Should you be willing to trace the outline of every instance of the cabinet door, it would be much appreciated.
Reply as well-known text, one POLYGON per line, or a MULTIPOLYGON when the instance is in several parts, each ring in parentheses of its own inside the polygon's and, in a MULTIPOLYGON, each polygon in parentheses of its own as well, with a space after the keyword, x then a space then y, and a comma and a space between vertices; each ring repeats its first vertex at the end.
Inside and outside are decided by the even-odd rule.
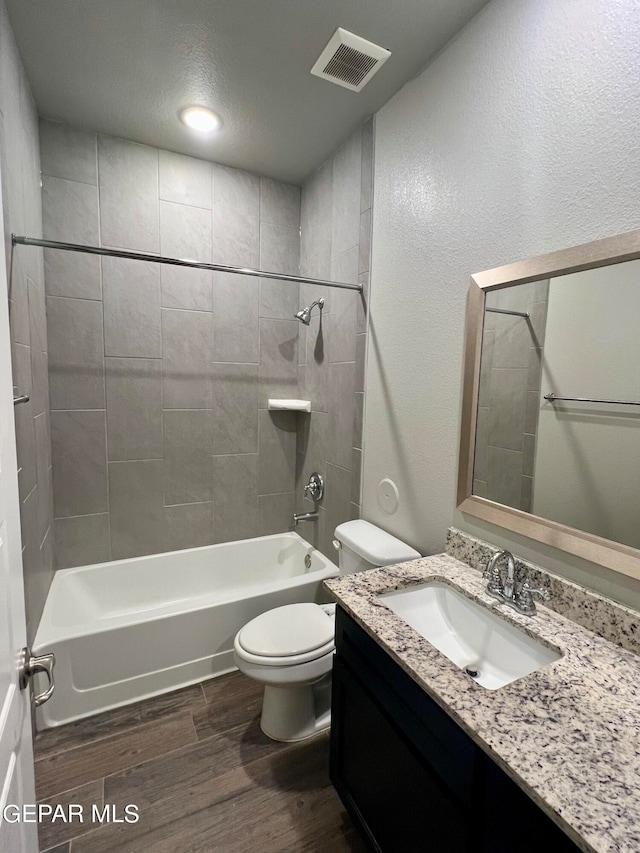
POLYGON ((483 798, 484 829, 482 845, 478 847, 477 853, 537 853, 548 850, 554 853, 579 853, 579 849, 563 831, 499 768, 487 758, 483 798))
POLYGON ((346 807, 368 837, 375 849, 384 853, 460 853, 474 849, 468 842, 468 816, 466 810, 453 799, 422 757, 396 728, 388 712, 379 704, 366 687, 337 654, 333 670, 333 695, 331 779, 346 807))

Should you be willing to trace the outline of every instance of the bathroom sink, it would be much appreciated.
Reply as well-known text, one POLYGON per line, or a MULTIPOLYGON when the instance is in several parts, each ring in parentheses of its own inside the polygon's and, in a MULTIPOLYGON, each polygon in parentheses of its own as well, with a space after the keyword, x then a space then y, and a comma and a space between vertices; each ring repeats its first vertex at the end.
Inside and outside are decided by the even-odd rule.
POLYGON ((412 588, 390 592, 379 596, 381 601, 480 685, 491 690, 497 689, 560 658, 562 653, 543 644, 484 606, 472 600, 446 583, 433 581, 412 588))

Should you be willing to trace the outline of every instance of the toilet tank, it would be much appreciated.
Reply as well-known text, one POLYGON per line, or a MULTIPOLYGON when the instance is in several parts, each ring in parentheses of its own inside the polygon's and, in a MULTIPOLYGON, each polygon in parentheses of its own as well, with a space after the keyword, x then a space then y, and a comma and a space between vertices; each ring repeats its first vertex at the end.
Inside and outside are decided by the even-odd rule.
POLYGON ((365 520, 360 519, 343 523, 335 529, 335 538, 338 544, 339 552, 339 566, 342 574, 347 574, 375 567, 387 566, 421 557, 419 553, 405 543, 365 520))

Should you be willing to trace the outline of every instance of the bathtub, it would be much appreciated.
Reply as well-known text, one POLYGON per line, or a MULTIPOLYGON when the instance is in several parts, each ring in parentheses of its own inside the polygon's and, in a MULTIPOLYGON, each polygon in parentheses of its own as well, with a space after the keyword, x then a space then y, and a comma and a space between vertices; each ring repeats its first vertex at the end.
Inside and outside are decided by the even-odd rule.
MULTIPOLYGON (((55 573, 32 650, 37 654, 55 652, 55 692, 51 699, 37 710, 38 729, 56 726, 232 671, 234 635, 248 620, 273 607, 291 603, 321 600, 322 580, 339 575, 338 567, 294 532, 63 570, 55 573)), ((45 689, 41 681, 35 688, 45 689)))

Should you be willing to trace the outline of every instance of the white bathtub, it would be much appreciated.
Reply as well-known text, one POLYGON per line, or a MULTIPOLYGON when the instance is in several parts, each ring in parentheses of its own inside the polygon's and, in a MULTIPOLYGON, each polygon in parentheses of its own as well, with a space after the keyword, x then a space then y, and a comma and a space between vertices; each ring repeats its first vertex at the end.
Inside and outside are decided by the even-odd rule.
POLYGON ((35 640, 33 653, 55 652, 55 694, 37 713, 38 729, 55 726, 181 687, 233 670, 233 637, 248 620, 271 608, 290 603, 320 600, 322 580, 338 575, 338 567, 294 532, 65 570, 56 571, 35 640))

